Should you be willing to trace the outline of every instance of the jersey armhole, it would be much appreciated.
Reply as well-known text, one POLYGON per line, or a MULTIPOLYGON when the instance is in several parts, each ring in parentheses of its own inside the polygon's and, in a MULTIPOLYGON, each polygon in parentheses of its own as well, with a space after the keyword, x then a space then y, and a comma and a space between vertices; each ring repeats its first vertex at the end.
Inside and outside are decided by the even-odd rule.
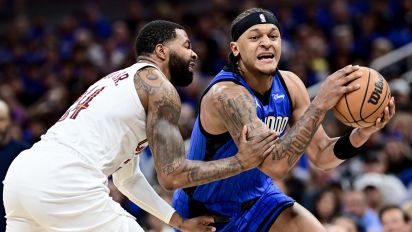
MULTIPOLYGON (((284 79, 279 70, 277 70, 277 72, 279 77, 280 83, 281 81, 282 86, 284 89, 288 97, 289 102, 291 106, 291 109, 295 108, 294 107, 290 93, 288 88, 286 84, 284 79)), ((291 111, 290 113, 292 113, 291 111)))
POLYGON ((201 97, 200 102, 198 108, 198 114, 199 122, 198 122, 200 130, 204 136, 208 138, 221 139, 226 139, 230 138, 230 133, 227 131, 221 134, 214 135, 207 132, 204 128, 201 121, 201 103, 203 98, 210 89, 211 87, 217 83, 225 81, 230 81, 236 84, 241 85, 237 80, 230 78, 222 78, 212 83, 206 88, 201 97))

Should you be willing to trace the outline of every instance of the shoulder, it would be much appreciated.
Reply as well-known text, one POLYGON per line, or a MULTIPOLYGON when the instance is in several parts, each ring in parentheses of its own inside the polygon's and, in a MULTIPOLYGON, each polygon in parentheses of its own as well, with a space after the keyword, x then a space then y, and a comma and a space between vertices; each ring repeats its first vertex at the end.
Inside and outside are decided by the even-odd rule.
POLYGON ((174 86, 170 83, 161 71, 156 68, 149 66, 147 66, 137 71, 134 76, 134 81, 136 89, 141 89, 145 91, 150 94, 156 93, 157 91, 162 90, 175 90, 174 86))
POLYGON ((299 89, 306 89, 306 88, 302 80, 294 73, 290 71, 280 70, 279 71, 285 81, 286 85, 287 85, 288 89, 294 90, 299 89))
POLYGON ((291 100, 295 110, 301 107, 305 108, 308 103, 310 100, 309 95, 305 86, 303 82, 295 73, 288 71, 279 70, 284 80, 290 94, 291 100))
POLYGON ((212 98, 217 98, 221 96, 235 96, 244 95, 244 94, 251 95, 250 94, 247 89, 243 86, 238 84, 231 81, 222 81, 213 85, 206 94, 205 96, 214 97, 212 98))
POLYGON ((176 89, 164 75, 161 71, 156 68, 148 66, 144 68, 137 71, 134 76, 134 85, 140 99, 147 113, 151 106, 162 103, 162 105, 167 104, 173 105, 178 108, 181 104, 179 95, 176 89))

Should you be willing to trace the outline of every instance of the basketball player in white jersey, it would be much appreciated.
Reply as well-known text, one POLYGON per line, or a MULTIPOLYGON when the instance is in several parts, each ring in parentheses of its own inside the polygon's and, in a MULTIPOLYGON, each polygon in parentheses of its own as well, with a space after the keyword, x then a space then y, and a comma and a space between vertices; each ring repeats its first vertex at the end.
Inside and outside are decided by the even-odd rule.
POLYGON ((154 21, 147 24, 138 35, 136 42, 137 63, 127 68, 108 75, 91 86, 67 111, 55 125, 50 128, 32 148, 21 153, 12 164, 4 181, 4 203, 7 221, 7 232, 58 231, 96 231, 113 232, 143 231, 134 218, 109 197, 107 179, 111 174, 118 189, 132 201, 167 224, 184 231, 214 231, 215 227, 208 225, 214 221, 212 217, 205 216, 187 220, 182 219, 171 206, 159 197, 146 180, 139 169, 138 155, 148 144, 151 148, 159 181, 162 186, 169 190, 196 185, 231 176, 258 166, 272 150, 275 138, 273 132, 246 139, 247 129, 243 130, 238 139, 239 152, 234 157, 208 162, 190 161, 185 159, 183 140, 177 126, 181 103, 177 92, 173 85, 180 86, 188 85, 192 80, 192 69, 197 56, 192 50, 187 34, 180 25, 166 21, 154 21))

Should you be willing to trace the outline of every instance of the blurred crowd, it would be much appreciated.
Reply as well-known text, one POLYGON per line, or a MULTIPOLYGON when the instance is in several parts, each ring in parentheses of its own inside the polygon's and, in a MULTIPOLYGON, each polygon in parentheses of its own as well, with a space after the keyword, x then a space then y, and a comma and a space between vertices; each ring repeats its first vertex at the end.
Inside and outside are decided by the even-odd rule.
MULTIPOLYGON (((16 140, 31 145, 40 139, 40 137, 91 84, 111 72, 129 66, 135 62, 134 39, 141 26, 152 19, 167 19, 182 24, 186 29, 199 59, 196 67, 194 81, 189 87, 179 89, 183 104, 180 126, 183 137, 189 139, 197 109, 198 100, 208 81, 225 65, 229 51, 230 35, 229 31, 230 23, 239 12, 252 7, 261 7, 272 11, 278 17, 282 39, 282 54, 279 67, 296 73, 308 87, 320 82, 332 72, 348 64, 370 65, 371 61, 407 44, 412 42, 412 0, 259 0, 214 0, 133 1, 125 2, 122 17, 114 16, 102 10, 98 3, 80 1, 77 8, 52 21, 45 15, 30 15, 18 10, 10 11, 14 1, 2 1, 0 5, 0 97, 10 108, 12 122, 9 134, 16 140)), ((396 115, 383 131, 374 135, 363 148, 361 154, 346 162, 337 169, 325 172, 313 168, 304 156, 288 178, 277 183, 287 193, 311 211, 330 231, 357 232, 412 231, 412 222, 408 218, 412 217, 412 116, 411 85, 400 76, 410 70, 407 62, 399 62, 380 71, 389 82, 397 107, 396 115)), ((131 203, 110 184, 113 198, 131 212, 148 231, 170 231, 166 226, 131 203)), ((141 156, 142 170, 153 185, 165 199, 170 201, 172 193, 162 190, 157 184, 150 152, 146 150, 141 156)), ((323 124, 329 136, 338 136, 351 131, 329 114, 323 124)), ((26 8, 30 8, 37 1, 25 1, 26 8)))

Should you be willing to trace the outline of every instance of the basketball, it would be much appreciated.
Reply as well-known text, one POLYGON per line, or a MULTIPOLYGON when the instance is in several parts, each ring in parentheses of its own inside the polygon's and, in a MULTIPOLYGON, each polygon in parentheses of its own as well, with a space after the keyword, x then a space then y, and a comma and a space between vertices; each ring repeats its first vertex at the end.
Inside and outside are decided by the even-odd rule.
POLYGON ((382 75, 375 70, 367 67, 360 67, 359 71, 363 72, 363 76, 351 82, 350 84, 359 84, 361 88, 357 90, 345 95, 341 98, 333 109, 333 113, 339 121, 348 126, 359 128, 368 127, 374 125, 378 117, 381 117, 385 108, 389 103, 391 97, 391 93, 387 82, 382 75))

